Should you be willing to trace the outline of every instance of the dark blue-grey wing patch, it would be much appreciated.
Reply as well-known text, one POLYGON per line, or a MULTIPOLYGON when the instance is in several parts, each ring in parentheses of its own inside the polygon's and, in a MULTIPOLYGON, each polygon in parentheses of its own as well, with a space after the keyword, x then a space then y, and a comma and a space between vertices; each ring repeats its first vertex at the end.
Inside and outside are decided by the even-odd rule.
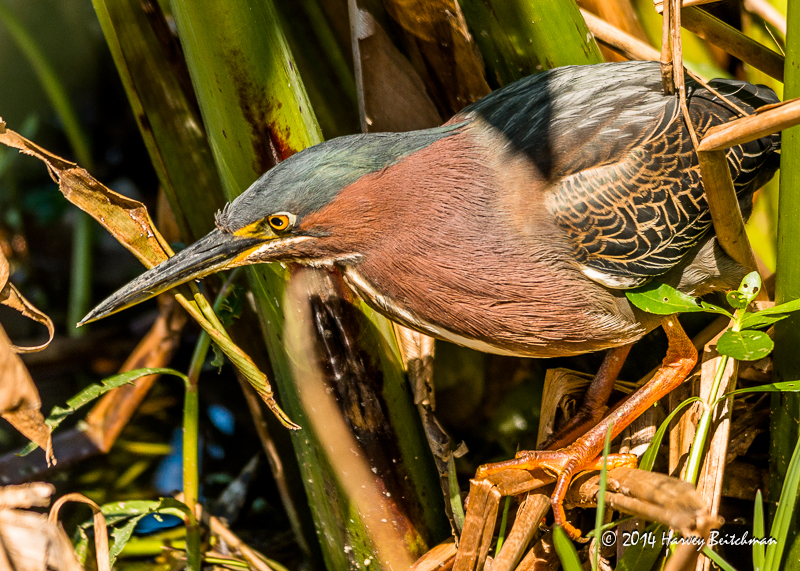
MULTIPOLYGON (((596 162, 596 166, 573 172, 557 182, 547 199, 547 206, 574 246, 576 261, 587 276, 609 287, 624 289, 637 286, 675 266, 687 252, 705 237, 711 227, 711 220, 701 181, 698 161, 676 100, 664 98, 663 115, 655 122, 659 126, 628 152, 618 157, 616 162, 596 162)), ((779 136, 775 135, 732 148, 727 154, 734 183, 743 211, 748 211, 754 191, 773 175, 778 165, 779 136)), ((711 127, 736 116, 705 89, 690 85, 690 111, 695 128, 701 135, 711 127)), ((759 106, 777 101, 776 95, 765 88, 728 80, 713 82, 712 87, 735 99, 738 105, 751 112, 753 105, 759 106)), ((595 143, 602 148, 603 141, 595 143)))

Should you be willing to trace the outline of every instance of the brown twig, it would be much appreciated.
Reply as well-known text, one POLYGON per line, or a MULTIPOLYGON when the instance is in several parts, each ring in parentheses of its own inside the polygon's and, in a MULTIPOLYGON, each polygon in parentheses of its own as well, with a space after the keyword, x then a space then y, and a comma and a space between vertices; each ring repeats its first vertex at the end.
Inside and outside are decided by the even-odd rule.
POLYGON ((618 28, 588 11, 581 9, 581 13, 588 27, 595 39, 631 60, 641 60, 658 61, 661 55, 655 48, 618 28))
POLYGON ((672 5, 670 0, 667 1, 662 17, 662 34, 661 53, 660 57, 663 89, 666 95, 671 95, 675 93, 674 74, 673 70, 674 64, 673 59, 674 53, 672 49, 672 36, 670 32, 672 5))
POLYGON ((681 110, 695 150, 697 150, 699 143, 688 109, 684 76, 684 69, 682 55, 681 24, 681 15, 680 0, 671 0, 670 16, 671 20, 669 24, 671 40, 672 57, 674 64, 673 70, 674 76, 674 85, 678 92, 681 110))

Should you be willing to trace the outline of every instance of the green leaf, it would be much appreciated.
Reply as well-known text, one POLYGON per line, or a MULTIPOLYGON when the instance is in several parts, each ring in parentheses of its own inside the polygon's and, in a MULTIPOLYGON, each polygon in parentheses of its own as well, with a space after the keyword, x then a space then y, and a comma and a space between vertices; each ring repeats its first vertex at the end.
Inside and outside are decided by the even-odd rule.
POLYGON ((717 344, 717 350, 720 354, 729 356, 738 360, 747 361, 751 361, 760 359, 766 356, 772 351, 774 344, 768 335, 761 331, 742 331, 738 332, 731 330, 727 330, 720 338, 717 344))
POLYGON ((748 299, 746 295, 739 291, 732 291, 727 294, 726 297, 727 302, 735 309, 745 309, 749 303, 748 299))
POLYGON ((111 534, 114 540, 109 549, 109 554, 110 564, 113 569, 116 559, 131 537, 136 526, 141 519, 148 514, 142 514, 130 518, 122 525, 113 529, 111 534))
POLYGON ((800 392, 800 381, 785 381, 783 382, 766 384, 734 390, 723 396, 720 400, 727 398, 728 396, 748 393, 769 392, 800 392))
POLYGON ((779 571, 782 557, 787 541, 787 535, 792 523, 793 510, 800 484, 800 437, 797 441, 789 466, 787 470, 778 505, 773 521, 770 536, 776 539, 776 543, 768 545, 766 551, 765 571, 779 571))
POLYGON ((758 311, 757 314, 762 315, 767 315, 784 314, 789 313, 800 310, 800 299, 796 299, 791 301, 758 311))
POLYGON ((510 507, 511 501, 510 503, 511 498, 506 496, 504 504, 504 508, 495 549, 495 557, 499 554, 503 544, 505 540, 505 533, 508 520, 508 515, 510 507))
POLYGON ((785 303, 761 310, 757 312, 747 314, 742 321, 741 328, 758 328, 768 326, 787 317, 789 313, 800 310, 800 299, 796 299, 785 303))
MULTIPOLYGON (((171 368, 141 368, 108 377, 102 381, 102 385, 95 383, 85 388, 67 401, 68 408, 54 406, 45 422, 53 431, 64 419, 75 412, 80 408, 106 393, 125 384, 130 384, 142 377, 158 374, 168 374, 180 377, 186 382, 188 378, 183 374, 171 368)), ((35 444, 31 443, 17 455, 25 456, 37 448, 35 444)))
POLYGON ((746 313, 741 322, 741 329, 756 329, 770 326, 775 323, 788 317, 789 316, 784 314, 770 315, 766 315, 761 312, 757 312, 755 313, 746 313))
POLYGON ((572 542, 569 538, 564 530, 559 526, 555 526, 553 530, 553 540, 556 552, 561 562, 564 571, 583 571, 578 554, 572 542))
POLYGON ((89 538, 85 528, 81 526, 78 526, 73 537, 74 550, 77 558, 81 565, 85 566, 89 547, 89 538))
POLYGON ((141 515, 146 515, 156 510, 160 504, 158 501, 150 500, 129 500, 131 501, 114 502, 101 506, 101 511, 107 519, 111 519, 123 517, 129 517, 141 515))
MULTIPOLYGON (((757 492, 755 500, 754 511, 753 536, 758 539, 763 538, 765 533, 765 528, 762 495, 760 489, 757 492)), ((753 552, 752 556, 753 560, 754 571, 764 571, 765 567, 765 545, 756 541, 753 545, 753 552)))
POLYGON ((732 318, 732 315, 724 309, 709 303, 703 302, 696 298, 683 293, 665 284, 652 283, 639 288, 626 292, 626 296, 630 302, 638 308, 647 312, 662 315, 670 315, 675 313, 698 312, 702 311, 722 314, 732 318))
POLYGON ((643 454, 639 463, 639 469, 648 471, 652 470, 655 460, 658 451, 664 436, 671 422, 683 408, 695 402, 703 400, 699 397, 695 396, 684 401, 674 409, 661 424, 644 454, 643 454))
POLYGON ((753 271, 745 276, 742 281, 737 292, 742 294, 744 300, 746 301, 745 306, 755 299, 762 286, 761 278, 757 271, 753 271))

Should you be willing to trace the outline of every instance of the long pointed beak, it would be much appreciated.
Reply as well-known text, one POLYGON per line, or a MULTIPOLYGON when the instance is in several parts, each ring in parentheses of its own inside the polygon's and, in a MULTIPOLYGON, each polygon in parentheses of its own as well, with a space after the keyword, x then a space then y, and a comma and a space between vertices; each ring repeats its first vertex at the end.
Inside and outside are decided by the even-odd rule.
POLYGON ((264 243, 264 239, 238 236, 215 229, 203 238, 157 266, 149 270, 113 294, 97 306, 77 326, 94 321, 151 298, 165 291, 194 279, 197 279, 232 266, 238 256, 264 243))

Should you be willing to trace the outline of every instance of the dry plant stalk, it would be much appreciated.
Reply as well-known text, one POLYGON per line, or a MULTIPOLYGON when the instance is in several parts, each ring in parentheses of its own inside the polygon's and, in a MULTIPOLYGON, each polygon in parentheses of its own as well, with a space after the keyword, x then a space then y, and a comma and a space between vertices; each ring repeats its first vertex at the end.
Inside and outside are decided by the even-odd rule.
POLYGON ((408 571, 448 571, 452 569, 457 550, 456 546, 452 538, 436 546, 421 557, 410 567, 408 571))
MULTIPOLYGON (((590 13, 642 42, 647 42, 648 38, 638 19, 634 8, 630 0, 579 0, 578 4, 583 13, 590 13)), ((623 61, 627 56, 605 46, 600 45, 601 51, 605 61, 623 61)))
POLYGON ((539 524, 550 509, 550 494, 552 490, 549 487, 546 491, 529 492, 518 509, 512 528, 504 542, 500 551, 492 562, 492 571, 513 571, 522 558, 534 534, 539 528, 539 524))
MULTIPOLYGON (((757 267, 745 230, 727 163, 724 149, 737 144, 741 144, 784 129, 800 123, 800 102, 794 100, 770 106, 749 117, 741 118, 711 129, 701 143, 698 152, 703 182, 715 230, 721 245, 725 252, 744 267, 753 269, 757 267)), ((757 296, 757 301, 766 301, 767 290, 763 287, 757 296)))
POLYGON ((581 8, 581 13, 588 27, 595 39, 631 60, 640 60, 659 61, 660 53, 650 45, 616 27, 610 23, 581 8))
MULTIPOLYGON (((710 436, 709 446, 703 461, 702 469, 697 484, 697 490, 710 507, 712 514, 716 515, 719 511, 723 479, 725 470, 730 431, 733 397, 729 396, 716 407, 715 414, 710 436)), ((716 372, 722 361, 722 356, 716 352, 716 338, 704 351, 701 373, 700 396, 707 404, 713 397, 711 393, 716 372)), ((738 361, 729 358, 720 387, 721 395, 735 389, 738 366, 738 361)), ((697 571, 709 570, 711 561, 707 558, 703 558, 697 562, 697 571)))
MULTIPOLYGON (((744 267, 750 269, 756 269, 757 265, 745 230, 744 223, 730 173, 725 151, 699 151, 698 155, 703 183, 716 235, 721 247, 731 258, 744 267)), ((758 296, 766 295, 766 290, 762 289, 758 296)))
MULTIPOLYGON (((242 541, 236 534, 231 531, 223 521, 213 516, 208 516, 208 524, 212 533, 216 535, 225 542, 227 546, 239 552, 246 561, 257 571, 272 571, 272 568, 264 561, 264 557, 258 552, 242 541)), ((205 513, 200 504, 196 504, 198 520, 205 519, 205 513)))
MULTIPOLYGON (((709 513, 705 501, 690 483, 663 474, 630 468, 616 468, 608 472, 607 479, 606 504, 615 510, 651 521, 656 521, 679 531, 685 536, 696 535, 699 529, 704 529, 711 521, 712 527, 718 527, 722 522, 720 518, 709 513)), ((580 507, 592 507, 596 506, 600 474, 582 474, 570 488, 567 499, 571 504, 580 507)))
MULTIPOLYGON (((684 8, 686 7, 712 3, 721 1, 719 0, 683 0, 681 3, 684 8)), ((657 13, 661 14, 664 10, 664 0, 653 0, 655 9, 657 13)))
POLYGON ((754 115, 713 127, 706 132, 699 147, 699 151, 715 151, 724 150, 732 146, 748 142, 785 129, 800 123, 800 97, 757 109, 754 115))

